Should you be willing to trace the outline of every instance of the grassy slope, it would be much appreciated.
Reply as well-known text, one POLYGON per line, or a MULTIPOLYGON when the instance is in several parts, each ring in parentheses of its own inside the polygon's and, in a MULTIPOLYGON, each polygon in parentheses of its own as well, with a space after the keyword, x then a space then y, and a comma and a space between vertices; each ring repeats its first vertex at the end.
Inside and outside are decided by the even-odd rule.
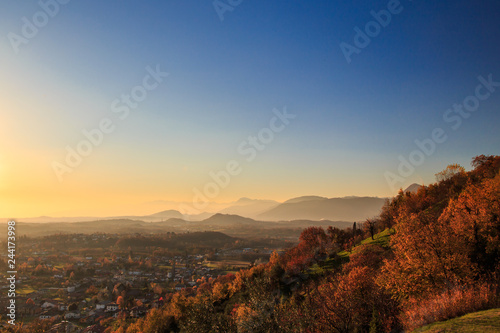
POLYGON ((321 275, 334 268, 344 263, 349 261, 349 256, 357 251, 361 245, 376 244, 385 247, 389 247, 390 236, 393 234, 393 230, 386 229, 381 232, 374 235, 374 239, 368 238, 363 240, 360 245, 355 246, 352 251, 353 252, 342 251, 338 253, 338 258, 332 259, 328 259, 324 262, 320 264, 315 264, 311 266, 309 270, 309 274, 317 275, 321 275))
MULTIPOLYGON (((369 237, 360 242, 362 246, 363 245, 374 244, 379 245, 385 247, 389 247, 390 245, 389 246, 390 237, 394 232, 393 230, 385 229, 385 230, 374 235, 374 239, 372 241, 371 237, 369 237)), ((342 251, 338 253, 339 258, 340 257, 347 257, 352 253, 356 252, 356 248, 361 245, 358 245, 359 246, 354 247, 352 252, 350 253, 346 251, 342 251)))
POLYGON ((464 316, 446 321, 434 323, 413 331, 415 333, 425 332, 426 333, 452 333, 456 332, 465 333, 496 333, 500 332, 500 309, 491 309, 493 310, 482 311, 468 314, 464 316))

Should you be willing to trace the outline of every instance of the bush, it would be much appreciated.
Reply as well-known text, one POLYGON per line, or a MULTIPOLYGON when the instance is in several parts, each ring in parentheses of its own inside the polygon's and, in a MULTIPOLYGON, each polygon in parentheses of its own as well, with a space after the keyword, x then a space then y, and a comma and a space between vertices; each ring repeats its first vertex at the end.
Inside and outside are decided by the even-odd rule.
POLYGON ((411 301, 401 315, 401 321, 406 330, 410 331, 419 327, 438 321, 442 321, 458 317, 473 312, 490 309, 498 306, 500 303, 498 299, 497 286, 484 283, 477 287, 457 288, 449 292, 443 293, 437 296, 424 301, 419 301, 415 300, 411 301))

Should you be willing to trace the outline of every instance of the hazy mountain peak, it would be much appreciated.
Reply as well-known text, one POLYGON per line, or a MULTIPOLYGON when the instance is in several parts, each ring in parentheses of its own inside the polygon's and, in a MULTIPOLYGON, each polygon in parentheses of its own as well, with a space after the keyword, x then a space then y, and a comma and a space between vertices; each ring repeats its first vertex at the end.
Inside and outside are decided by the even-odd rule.
POLYGON ((251 199, 247 197, 243 197, 239 199, 235 202, 238 203, 247 203, 255 201, 256 200, 251 199))
POLYGON ((404 192, 407 193, 405 192, 417 193, 420 188, 424 186, 421 185, 416 183, 414 183, 412 184, 405 189, 404 192))
POLYGON ((174 218, 182 218, 183 216, 179 211, 175 210, 167 210, 163 211, 149 215, 149 217, 157 217, 174 218))
POLYGON ((302 197, 293 198, 286 201, 283 203, 296 203, 308 201, 321 200, 326 200, 329 198, 318 196, 300 196, 302 197))
POLYGON ((252 199, 247 197, 243 197, 234 202, 237 204, 243 204, 262 203, 280 203, 278 202, 273 200, 261 199, 252 199))
POLYGON ((306 196, 297 198, 291 199, 257 216, 257 218, 264 220, 273 221, 301 219, 312 220, 320 220, 324 219, 336 221, 357 221, 376 216, 379 214, 382 207, 385 202, 385 199, 373 197, 335 198, 327 198, 316 196, 306 196))

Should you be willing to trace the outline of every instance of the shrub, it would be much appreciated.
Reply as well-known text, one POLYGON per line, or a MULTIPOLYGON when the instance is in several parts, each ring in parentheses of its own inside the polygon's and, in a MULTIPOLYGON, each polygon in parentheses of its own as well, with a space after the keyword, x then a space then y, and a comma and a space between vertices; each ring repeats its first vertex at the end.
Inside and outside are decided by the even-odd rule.
POLYGON ((484 283, 477 287, 456 288, 449 292, 443 293, 435 297, 430 298, 424 301, 410 300, 406 308, 401 315, 401 321, 406 330, 410 331, 419 327, 438 321, 443 321, 464 315, 468 313, 494 308, 500 304, 498 297, 496 286, 484 283))

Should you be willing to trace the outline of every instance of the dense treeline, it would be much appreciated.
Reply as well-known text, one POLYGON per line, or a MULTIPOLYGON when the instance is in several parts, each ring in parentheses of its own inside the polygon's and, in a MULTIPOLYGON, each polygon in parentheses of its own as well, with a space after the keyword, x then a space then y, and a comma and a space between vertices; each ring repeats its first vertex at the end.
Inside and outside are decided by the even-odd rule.
POLYGON ((138 252, 154 253, 160 255, 170 255, 203 254, 213 252, 219 249, 268 247, 273 248, 281 248, 290 247, 293 243, 279 239, 267 238, 255 238, 243 239, 231 237, 221 232, 206 231, 208 232, 194 232, 180 233, 170 232, 155 234, 110 234, 98 233, 89 235, 83 234, 58 234, 33 238, 24 236, 20 248, 26 256, 31 251, 55 251, 64 252, 72 255, 101 256, 104 251, 125 252, 133 251, 138 252))
POLYGON ((177 293, 165 295, 166 302, 163 308, 150 311, 146 317, 138 320, 122 319, 106 323, 109 332, 337 332, 399 332, 413 329, 430 322, 459 316, 466 313, 499 306, 500 236, 500 156, 481 156, 472 161, 473 170, 467 173, 460 165, 451 165, 437 176, 438 183, 423 187, 416 193, 402 191, 385 205, 380 216, 348 230, 313 227, 303 230, 299 244, 282 254, 274 253, 268 263, 209 281, 195 288, 189 288, 177 293), (390 242, 369 241, 377 238, 378 231, 390 236, 390 242))

